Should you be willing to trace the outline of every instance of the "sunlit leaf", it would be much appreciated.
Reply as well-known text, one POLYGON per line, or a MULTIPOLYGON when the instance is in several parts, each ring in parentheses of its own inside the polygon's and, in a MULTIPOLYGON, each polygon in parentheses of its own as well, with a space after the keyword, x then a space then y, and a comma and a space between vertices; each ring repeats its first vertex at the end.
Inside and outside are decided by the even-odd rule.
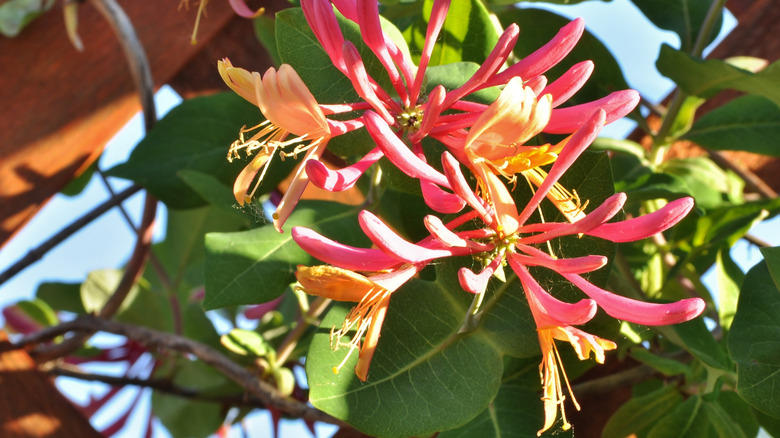
MULTIPOLYGON (((707 113, 694 123, 693 127, 683 138, 694 142, 705 148, 719 150, 738 150, 776 157, 780 157, 780 148, 777 143, 777 138, 780 138, 780 106, 762 96, 754 95, 748 95, 733 100, 707 113)), ((780 73, 777 80, 780 82, 780 73)))
POLYGON ((675 50, 667 45, 663 45, 656 65, 660 73, 673 80, 682 90, 691 95, 707 98, 722 90, 732 89, 763 96, 780 106, 780 62, 775 62, 760 72, 756 73, 741 69, 717 59, 701 60, 692 57, 684 52, 675 50))
POLYGON ((285 233, 278 233, 270 223, 262 227, 247 231, 227 233, 210 233, 206 235, 206 255, 205 274, 206 296, 204 300, 204 308, 211 309, 240 304, 256 304, 266 302, 276 298, 283 293, 289 284, 295 281, 294 273, 298 264, 312 264, 315 259, 303 250, 293 241, 289 230, 295 226, 306 226, 332 239, 357 246, 368 246, 368 241, 362 233, 357 232, 357 211, 343 204, 310 201, 300 203, 285 225, 285 233))
MULTIPOLYGON (((728 347, 732 358, 737 364, 737 392, 746 401, 756 409, 776 418, 780 418, 780 406, 775 401, 780 399, 780 320, 777 316, 780 312, 780 290, 774 281, 766 262, 761 262, 750 270, 747 274, 741 288, 737 311, 732 324, 728 339, 728 347)), ((777 257, 778 248, 765 249, 772 257, 777 257)))

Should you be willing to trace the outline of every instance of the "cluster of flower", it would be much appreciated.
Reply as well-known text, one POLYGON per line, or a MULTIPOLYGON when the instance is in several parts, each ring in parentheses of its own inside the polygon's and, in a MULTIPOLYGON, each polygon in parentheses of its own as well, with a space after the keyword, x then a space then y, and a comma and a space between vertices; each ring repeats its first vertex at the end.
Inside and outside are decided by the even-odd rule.
POLYGON ((415 66, 382 30, 376 0, 301 0, 302 7, 309 25, 336 68, 349 78, 362 101, 349 104, 319 104, 291 65, 269 70, 263 75, 234 67, 225 59, 218 64, 221 75, 234 91, 258 106, 268 121, 242 133, 241 140, 232 145, 229 159, 239 157, 240 150, 254 157, 235 181, 234 193, 240 205, 251 200, 258 183, 252 184, 276 152, 287 157, 306 153, 274 215, 274 224, 279 232, 309 182, 328 191, 348 190, 369 167, 383 156, 409 177, 418 180, 426 204, 437 213, 460 216, 446 223, 433 214, 424 219, 430 236, 414 244, 404 239, 368 210, 359 214, 360 227, 375 247, 357 248, 337 243, 307 228, 294 227, 291 234, 300 247, 330 265, 298 268, 297 279, 305 292, 335 300, 357 302, 340 329, 332 332, 332 345, 360 351, 355 373, 365 381, 392 294, 432 261, 454 256, 471 255, 485 261, 481 273, 462 267, 457 275, 464 291, 483 295, 491 277, 508 264, 520 280, 537 327, 543 358, 540 368, 546 419, 541 432, 551 427, 564 398, 561 375, 568 386, 553 340, 568 341, 582 360, 593 352, 598 363, 604 361, 604 352, 617 345, 573 327, 591 320, 599 307, 615 318, 646 325, 675 324, 700 315, 705 304, 698 297, 668 304, 645 303, 616 295, 591 284, 582 275, 605 266, 607 258, 595 255, 566 259, 538 249, 555 238, 568 235, 590 235, 616 242, 640 240, 665 230, 685 216, 694 204, 690 198, 676 200, 651 214, 618 222, 608 222, 621 210, 627 196, 619 192, 588 212, 575 191, 568 191, 557 181, 597 136, 603 126, 629 113, 639 101, 635 90, 618 91, 590 103, 560 108, 585 82, 594 68, 590 60, 577 64, 549 85, 544 73, 567 55, 583 33, 583 20, 569 22, 546 46, 504 69, 519 34, 517 25, 508 26, 481 67, 461 87, 448 91, 441 84, 422 97, 421 86, 433 48, 448 12, 449 0, 435 0, 419 65, 415 66), (377 146, 352 166, 331 170, 319 160, 332 137, 365 127, 377 146), (394 89, 384 91, 368 73, 354 43, 344 39, 332 5, 348 19, 359 24, 363 40, 387 71, 394 89), (547 292, 529 273, 530 265, 553 269, 590 297, 575 303, 562 302, 547 292), (528 203, 518 208, 507 184, 521 174, 536 190, 528 203), (528 223, 545 197, 567 218, 565 222, 528 223), (441 156, 442 173, 427 163, 421 141, 427 137, 441 142, 448 150, 441 156), (498 98, 488 106, 463 99, 471 94, 492 86, 504 86, 498 98), (559 143, 528 147, 526 142, 540 133, 569 134, 559 143), (356 111, 361 115, 353 120, 333 120, 329 115, 356 111), (470 187, 463 168, 477 180, 477 188, 470 187), (481 227, 463 226, 477 221, 481 227), (540 167, 553 164, 548 173, 540 167))

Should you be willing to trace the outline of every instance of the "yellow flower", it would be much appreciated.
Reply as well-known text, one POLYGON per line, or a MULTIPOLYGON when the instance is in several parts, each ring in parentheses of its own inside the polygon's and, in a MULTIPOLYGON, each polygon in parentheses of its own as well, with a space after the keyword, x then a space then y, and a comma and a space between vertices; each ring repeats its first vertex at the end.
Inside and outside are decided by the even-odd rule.
POLYGON ((242 127, 239 140, 232 144, 228 153, 228 161, 241 157, 239 153, 242 149, 247 156, 256 155, 238 176, 234 184, 234 196, 240 205, 251 201, 274 155, 278 151, 281 158, 294 157, 301 153, 307 152, 274 215, 274 224, 279 231, 303 192, 308 182, 305 170, 306 161, 319 158, 324 150, 331 135, 329 124, 317 101, 292 67, 284 63, 278 70, 270 67, 262 77, 259 73, 233 67, 228 58, 218 62, 219 73, 231 89, 248 101, 258 106, 267 121, 251 128, 242 127), (259 172, 260 176, 250 192, 250 186, 259 172), (254 133, 246 140, 245 133, 254 133))
MULTIPOLYGON (((500 180, 490 175, 501 175, 515 182, 518 172, 537 188, 541 185, 547 174, 540 167, 554 162, 570 137, 555 145, 527 146, 522 145, 541 132, 549 121, 552 111, 552 95, 546 94, 539 98, 530 87, 524 87, 521 79, 517 77, 510 80, 495 102, 490 105, 480 116, 469 131, 464 144, 465 153, 479 179, 480 185, 489 203, 494 207, 501 232, 505 235, 513 234, 519 225, 516 220, 516 208, 511 200, 511 195, 500 180)), ((546 195, 571 223, 580 219, 585 215, 577 195, 571 193, 557 183, 546 195)))
POLYGON ((575 350, 580 360, 588 360, 591 351, 595 353, 595 358, 598 363, 603 364, 605 357, 604 351, 615 349, 616 345, 614 342, 595 336, 570 326, 551 326, 547 327, 539 327, 537 330, 543 358, 539 367, 543 393, 542 399, 544 403, 545 419, 543 427, 537 433, 537 437, 553 426, 557 417, 557 412, 560 407, 563 423, 562 430, 568 430, 571 426, 567 420, 563 404, 565 399, 562 386, 561 375, 577 411, 580 407, 575 398, 564 369, 555 343, 555 339, 569 342, 575 350))
POLYGON ((377 344, 392 292, 364 276, 345 269, 327 265, 309 267, 300 265, 295 275, 302 289, 307 293, 339 301, 359 302, 351 309, 339 331, 334 327, 331 331, 331 346, 335 351, 344 346, 350 349, 341 363, 333 368, 334 373, 338 373, 355 349, 359 349, 359 359, 354 371, 361 382, 367 379, 369 367, 377 344), (346 342, 341 339, 352 330, 357 330, 346 342), (365 334, 365 340, 361 341, 365 334))

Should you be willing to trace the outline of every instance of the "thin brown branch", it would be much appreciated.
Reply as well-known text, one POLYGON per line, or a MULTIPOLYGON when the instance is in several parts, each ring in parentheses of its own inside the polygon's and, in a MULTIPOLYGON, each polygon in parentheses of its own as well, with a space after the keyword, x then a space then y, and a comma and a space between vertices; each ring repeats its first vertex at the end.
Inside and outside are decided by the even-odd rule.
POLYGON ((766 199, 773 199, 778 197, 778 193, 776 192, 758 176, 750 170, 727 158, 722 153, 715 151, 707 150, 710 158, 717 164, 723 168, 732 171, 744 180, 747 188, 766 199))
POLYGON ((302 402, 282 396, 277 389, 268 383, 258 379, 256 375, 245 368, 235 363, 218 351, 202 343, 180 336, 154 330, 144 327, 125 324, 92 316, 81 316, 73 320, 26 336, 14 345, 21 347, 39 344, 54 338, 71 332, 92 333, 100 331, 124 336, 138 342, 151 350, 166 350, 189 354, 213 367, 248 391, 250 395, 256 397, 266 406, 275 408, 286 414, 297 418, 343 425, 341 421, 302 402))
MULTIPOLYGON (((156 121, 156 112, 154 102, 153 82, 149 63, 143 48, 132 24, 122 8, 113 0, 92 0, 92 3, 104 17, 113 29, 125 53, 141 102, 146 133, 150 130, 156 121)), ((147 193, 145 200, 142 221, 137 231, 136 245, 122 277, 117 287, 98 314, 101 318, 109 318, 115 314, 142 273, 149 256, 157 206, 157 200, 147 193)), ((89 335, 83 334, 71 338, 64 342, 52 347, 46 347, 37 352, 39 357, 48 360, 68 354, 78 348, 88 339, 89 335)))
POLYGON ((80 380, 105 383, 109 385, 122 387, 131 386, 142 388, 149 388, 161 392, 193 400, 213 402, 233 406, 249 407, 265 409, 266 405, 258 398, 244 394, 238 394, 230 396, 218 396, 204 393, 196 389, 183 387, 173 384, 171 380, 150 378, 146 379, 130 377, 121 377, 102 374, 90 373, 82 371, 76 367, 68 365, 56 365, 44 370, 51 376, 74 378, 80 380))
POLYGON ((751 234, 746 234, 742 237, 751 244, 752 244, 759 247, 770 247, 774 246, 772 244, 757 237, 751 234))
POLYGON ((37 247, 31 250, 20 260, 0 274, 0 284, 4 283, 34 263, 38 261, 49 251, 100 216, 118 205, 143 189, 139 185, 134 185, 121 192, 104 203, 96 207, 61 230, 37 247))

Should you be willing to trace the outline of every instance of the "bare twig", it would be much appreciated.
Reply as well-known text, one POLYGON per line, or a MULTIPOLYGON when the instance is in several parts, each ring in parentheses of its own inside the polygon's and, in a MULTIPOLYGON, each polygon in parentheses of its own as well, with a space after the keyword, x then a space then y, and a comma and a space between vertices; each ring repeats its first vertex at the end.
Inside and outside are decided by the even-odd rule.
POLYGON ((727 158, 722 153, 715 151, 707 150, 710 158, 721 167, 732 171, 744 180, 747 187, 751 190, 757 193, 762 197, 766 199, 773 199, 778 197, 778 193, 776 192, 758 176, 750 170, 727 158))
POLYGON ((742 237, 749 242, 749 243, 759 247, 772 247, 773 245, 753 235, 749 234, 746 234, 742 237))
POLYGON ((213 402, 234 406, 250 407, 263 409, 267 407, 259 398, 243 394, 238 394, 230 396, 221 396, 206 394, 196 389, 177 386, 168 379, 157 379, 151 378, 147 379, 131 377, 121 377, 85 372, 76 367, 69 365, 59 364, 46 369, 45 372, 53 376, 74 378, 80 380, 98 382, 120 387, 133 386, 147 388, 188 399, 213 402))
MULTIPOLYGON (((154 85, 148 60, 132 24, 122 8, 113 0, 91 0, 93 4, 108 22, 114 31, 125 53, 141 102, 145 128, 147 132, 152 128, 157 119, 154 101, 154 85)), ((156 213, 157 200, 147 193, 145 201, 142 222, 138 228, 136 245, 119 284, 98 314, 105 318, 111 317, 118 309, 141 274, 148 258, 156 213)), ((68 354, 76 349, 88 339, 89 335, 79 335, 55 346, 43 348, 37 352, 40 358, 50 359, 68 354)))
POLYGON ((17 274, 39 260, 49 251, 100 216, 143 189, 137 185, 133 185, 92 210, 67 226, 37 247, 29 251, 25 256, 3 272, 0 276, 0 285, 12 278, 17 274))
POLYGON ((120 323, 88 315, 78 317, 74 320, 41 330, 25 337, 15 344, 18 347, 34 345, 71 332, 92 333, 100 331, 121 335, 138 342, 148 348, 175 351, 192 355, 207 364, 213 367, 248 391, 252 396, 257 397, 266 407, 273 407, 288 415, 308 420, 325 422, 333 424, 344 425, 341 421, 334 418, 325 413, 296 400, 282 396, 272 385, 259 379, 253 373, 232 361, 216 350, 202 343, 180 336, 143 327, 120 323))

